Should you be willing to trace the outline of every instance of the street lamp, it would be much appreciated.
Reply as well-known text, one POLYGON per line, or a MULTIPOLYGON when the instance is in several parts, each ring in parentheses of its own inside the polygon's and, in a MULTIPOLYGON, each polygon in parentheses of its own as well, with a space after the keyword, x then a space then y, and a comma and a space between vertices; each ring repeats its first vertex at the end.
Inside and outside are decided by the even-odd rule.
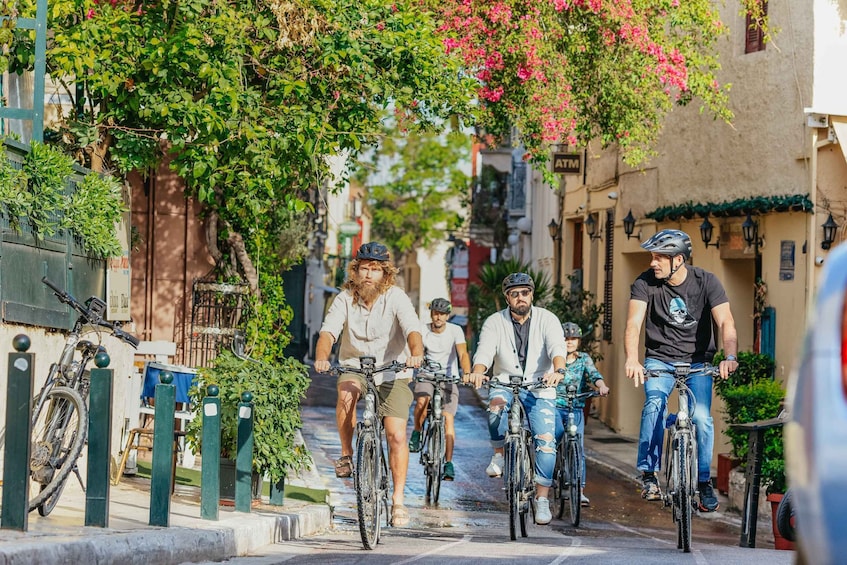
POLYGON ((755 276, 754 280, 757 282, 761 279, 762 273, 762 263, 759 249, 763 242, 758 233, 758 222, 754 221, 750 213, 748 213, 746 218, 742 225, 742 231, 743 237, 748 246, 754 246, 755 276))
POLYGON ((826 222, 822 225, 823 233, 823 239, 821 242, 821 248, 824 250, 829 250, 832 244, 835 240, 835 235, 839 226, 834 220, 831 213, 830 213, 826 222))
POLYGON ((703 222, 700 226, 699 231, 700 229, 701 238, 706 247, 713 246, 719 249, 720 245, 720 237, 718 237, 715 243, 710 243, 713 233, 713 224, 709 221, 708 216, 705 216, 703 222))
POLYGON ((556 286, 561 286, 561 229, 562 225, 554 219, 547 225, 550 236, 553 241, 554 249, 554 264, 555 274, 554 278, 556 286))
POLYGON ((627 215, 623 220, 624 231, 628 241, 632 236, 639 240, 641 237, 641 230, 639 230, 638 234, 633 234, 636 221, 635 217, 632 215, 631 208, 627 215))
POLYGON ((593 214, 589 214, 586 219, 585 222, 586 233, 592 241, 601 238, 601 235, 597 233, 597 223, 594 218, 593 214))
POLYGON ((551 219, 551 222, 547 225, 550 236, 554 241, 558 241, 561 237, 561 231, 560 233, 561 224, 557 223, 555 219, 551 219))

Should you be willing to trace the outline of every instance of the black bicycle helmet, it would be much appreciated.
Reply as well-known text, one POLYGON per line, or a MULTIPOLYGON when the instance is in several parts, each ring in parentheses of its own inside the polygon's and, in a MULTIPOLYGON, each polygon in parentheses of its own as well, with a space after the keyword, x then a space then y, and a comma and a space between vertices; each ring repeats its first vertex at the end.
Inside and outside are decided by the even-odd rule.
POLYGON ((452 309, 451 303, 447 300, 443 298, 436 298, 431 301, 430 306, 430 310, 436 312, 445 313, 449 314, 452 309))
POLYGON ((366 243, 360 246, 356 258, 360 260, 389 261, 389 252, 386 246, 377 242, 369 242, 371 243, 366 243))
POLYGON ((504 278, 502 282, 502 291, 504 294, 509 290, 516 287, 528 287, 534 291, 535 289, 535 284, 531 276, 525 273, 513 273, 504 278))
POLYGON ((660 231, 641 244, 641 247, 650 252, 670 256, 683 255, 684 259, 688 260, 692 253, 692 247, 691 240, 687 233, 680 230, 672 229, 665 229, 660 231))
POLYGON ((565 338, 571 338, 573 337, 582 338, 583 334, 582 330, 579 325, 572 322, 567 322, 562 325, 564 332, 565 338))

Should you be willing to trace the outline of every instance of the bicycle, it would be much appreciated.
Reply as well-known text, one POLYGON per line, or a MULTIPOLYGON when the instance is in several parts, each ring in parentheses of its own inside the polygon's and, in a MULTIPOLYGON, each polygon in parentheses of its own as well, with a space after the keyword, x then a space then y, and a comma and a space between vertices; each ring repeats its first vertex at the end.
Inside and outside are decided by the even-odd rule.
POLYGON ((51 364, 46 380, 33 402, 31 435, 30 486, 39 490, 29 496, 29 512, 37 508, 40 516, 47 516, 55 507, 71 472, 75 473, 83 489, 85 489, 77 464, 86 439, 88 418, 87 399, 90 386, 90 376, 87 366, 98 354, 106 352, 105 346, 82 338, 83 328, 90 327, 100 337, 99 328, 108 329, 113 336, 137 349, 139 342, 138 338, 124 332, 119 322, 109 322, 103 319, 106 309, 106 302, 95 296, 90 297, 83 305, 44 276, 41 281, 52 290, 59 301, 71 307, 79 315, 67 337, 58 362, 51 364), (75 351, 80 351, 80 358, 75 358, 75 351))
POLYGON ((582 409, 575 406, 576 402, 600 395, 597 391, 589 391, 577 394, 577 386, 571 383, 566 390, 566 395, 568 406, 568 421, 565 427, 564 433, 557 447, 557 455, 551 490, 552 496, 551 504, 557 509, 557 518, 563 518, 565 506, 565 500, 569 499, 569 509, 572 526, 578 527, 580 522, 582 489, 584 475, 582 442, 575 420, 575 411, 582 409))
POLYGON ((505 461, 504 473, 509 511, 509 523, 510 539, 514 541, 517 537, 518 523, 522 537, 528 537, 527 525, 528 521, 527 516, 534 520, 535 510, 532 504, 536 491, 534 478, 535 454, 531 430, 523 424, 526 418, 525 410, 519 396, 521 390, 530 391, 539 388, 546 388, 546 384, 541 382, 524 384, 522 375, 510 375, 508 385, 492 379, 488 381, 489 388, 501 388, 512 392, 512 399, 504 445, 505 461))
POLYGON ((364 549, 373 550, 379 541, 383 516, 385 516, 387 526, 389 481, 388 465, 384 445, 384 431, 382 419, 378 417, 380 401, 373 375, 386 371, 398 371, 406 368, 406 364, 395 361, 378 367, 375 366, 376 359, 371 356, 359 357, 360 368, 345 366, 332 367, 331 374, 338 376, 343 373, 355 373, 365 377, 366 387, 362 417, 356 424, 356 463, 353 474, 356 497, 359 528, 364 549))
POLYGON ((415 377, 415 382, 425 382, 433 385, 433 394, 427 408, 427 415, 424 421, 422 433, 423 441, 419 463, 423 466, 426 477, 426 501, 435 505, 438 504, 446 454, 445 422, 442 412, 442 405, 443 387, 452 385, 461 382, 460 377, 449 377, 441 369, 440 363, 428 362, 415 377))
MULTIPOLYGON (((673 363, 674 369, 675 388, 678 393, 678 410, 676 414, 669 414, 666 423, 667 433, 665 445, 665 489, 662 500, 665 507, 671 507, 674 521, 677 525, 678 533, 678 548, 689 554, 691 550, 691 523, 695 497, 698 493, 698 464, 696 434, 696 428, 691 418, 696 406, 694 397, 686 383, 691 368, 690 363, 679 362, 673 363)), ((719 374, 717 368, 706 364, 700 372, 712 376, 719 374)), ((645 370, 645 375, 649 377, 661 376, 667 373, 645 370)))

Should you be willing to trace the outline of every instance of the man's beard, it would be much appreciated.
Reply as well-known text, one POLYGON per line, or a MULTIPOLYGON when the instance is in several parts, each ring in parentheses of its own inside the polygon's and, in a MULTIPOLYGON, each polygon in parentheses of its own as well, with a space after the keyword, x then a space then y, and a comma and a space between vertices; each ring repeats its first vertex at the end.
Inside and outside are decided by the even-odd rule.
POLYGON ((515 306, 509 306, 511 312, 519 316, 525 316, 530 310, 531 306, 527 304, 522 304, 515 306))
POLYGON ((356 293, 360 300, 369 304, 375 300, 380 295, 380 289, 378 285, 368 285, 361 282, 357 281, 356 293))

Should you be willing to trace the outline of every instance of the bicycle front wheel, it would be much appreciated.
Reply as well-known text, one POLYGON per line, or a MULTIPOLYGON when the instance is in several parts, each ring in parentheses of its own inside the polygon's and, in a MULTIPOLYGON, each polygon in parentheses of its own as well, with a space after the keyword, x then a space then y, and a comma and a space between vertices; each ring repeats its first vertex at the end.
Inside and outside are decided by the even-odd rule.
POLYGON ((582 479, 582 458, 578 439, 572 439, 569 443, 567 455, 567 464, 569 471, 569 483, 568 487, 569 499, 569 507, 571 522, 574 527, 578 527, 580 522, 581 513, 582 479))
POLYGON ((439 501, 445 454, 445 434, 443 423, 439 422, 434 422, 431 427, 431 433, 429 437, 429 452, 430 454, 427 479, 427 496, 433 505, 437 505, 439 501))
POLYGON ((356 494, 359 528, 363 545, 368 550, 373 550, 378 542, 381 525, 380 515, 381 505, 381 499, 380 486, 381 482, 380 471, 379 448, 377 437, 372 428, 363 428, 359 433, 357 439, 357 463, 354 475, 354 483, 356 494))
POLYGON ((521 494, 521 486, 522 482, 520 477, 521 469, 520 447, 518 438, 512 437, 507 442, 505 446, 505 476, 507 500, 509 507, 509 526, 510 540, 517 540, 517 533, 519 517, 519 506, 521 494))
POLYGON ((689 554, 691 550, 692 491, 690 481, 690 444, 691 438, 686 434, 680 434, 677 438, 677 452, 675 468, 676 491, 674 511, 676 515, 678 527, 678 548, 689 554))
POLYGON ((524 440, 520 454, 521 460, 521 469, 519 476, 521 481, 520 486, 521 499, 519 505, 521 536, 528 537, 528 525, 530 521, 534 521, 534 513, 533 500, 535 496, 534 469, 534 459, 532 455, 534 446, 531 435, 528 431, 524 431, 524 440))
POLYGON ((46 516, 55 506, 61 492, 82 450, 86 438, 88 419, 88 411, 83 399, 76 390, 66 387, 55 387, 49 391, 40 411, 33 415, 31 442, 29 511, 38 508, 41 516, 46 516))
POLYGON ((553 475, 553 483, 550 490, 551 496, 551 508, 557 518, 561 519, 564 513, 567 484, 566 436, 564 436, 557 446, 556 462, 553 475))

